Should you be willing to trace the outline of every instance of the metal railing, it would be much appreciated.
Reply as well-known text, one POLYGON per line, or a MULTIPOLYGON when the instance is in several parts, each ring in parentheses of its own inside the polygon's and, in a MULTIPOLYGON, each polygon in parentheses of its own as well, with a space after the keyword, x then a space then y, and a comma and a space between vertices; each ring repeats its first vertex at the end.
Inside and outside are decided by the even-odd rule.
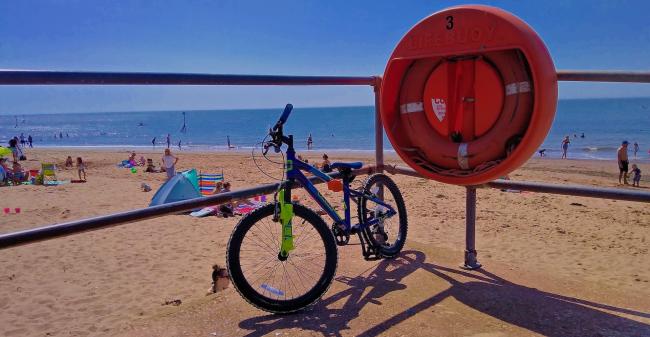
MULTIPOLYGON (((385 166, 383 159, 383 128, 379 112, 380 76, 360 77, 316 76, 235 75, 212 74, 96 72, 75 72, 20 70, 0 70, 0 85, 366 85, 374 87, 375 97, 375 166, 369 166, 356 171, 355 174, 366 174, 385 170, 391 173, 421 177, 417 172, 409 168, 398 166, 385 166)), ((274 192, 278 188, 276 183, 221 194, 75 221, 57 224, 0 235, 0 249, 6 248, 88 231, 100 229, 171 214, 208 205, 212 205, 274 192)), ((519 181, 496 180, 482 186, 503 189, 514 189, 537 192, 644 202, 650 202, 650 192, 583 186, 571 186, 519 181)), ((561 70, 556 72, 559 81, 618 82, 650 83, 650 72, 561 70)), ((477 186, 468 186, 466 190, 466 241, 464 266, 469 269, 479 268, 475 246, 476 192, 477 186)), ((322 181, 312 178, 316 184, 322 181)))

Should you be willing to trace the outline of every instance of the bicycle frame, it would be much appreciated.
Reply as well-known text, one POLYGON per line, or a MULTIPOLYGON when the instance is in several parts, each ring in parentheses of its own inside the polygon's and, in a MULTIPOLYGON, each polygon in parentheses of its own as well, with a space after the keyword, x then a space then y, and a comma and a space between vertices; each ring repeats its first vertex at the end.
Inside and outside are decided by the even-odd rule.
MULTIPOLYGON (((285 165, 286 175, 288 184, 283 194, 285 204, 291 203, 291 187, 296 180, 332 219, 335 224, 344 226, 346 233, 353 229, 362 229, 371 225, 377 224, 379 220, 374 218, 366 223, 351 224, 350 205, 350 199, 364 197, 364 193, 350 189, 349 182, 344 181, 343 188, 344 215, 343 219, 302 172, 307 171, 326 182, 333 180, 328 174, 304 162, 297 158, 293 145, 293 136, 284 137, 284 142, 288 145, 287 154, 285 165)), ((385 203, 375 196, 366 194, 365 197, 382 206, 388 210, 388 215, 391 216, 397 213, 392 206, 385 203)))

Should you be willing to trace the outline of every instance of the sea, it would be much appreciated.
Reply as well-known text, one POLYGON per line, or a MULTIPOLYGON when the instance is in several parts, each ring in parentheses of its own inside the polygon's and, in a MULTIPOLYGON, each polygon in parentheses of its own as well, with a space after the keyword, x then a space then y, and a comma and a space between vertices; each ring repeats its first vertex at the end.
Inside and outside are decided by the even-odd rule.
MULTIPOLYGON (((177 150, 179 140, 183 151, 229 151, 228 140, 234 150, 245 151, 251 150, 261 142, 268 130, 277 119, 283 107, 276 109, 224 110, 152 111, 12 115, 10 111, 0 112, 0 143, 6 144, 11 137, 32 135, 35 147, 72 147, 122 149, 153 148, 154 137, 156 149, 166 145, 166 135, 170 135, 172 144, 177 150)), ((640 160, 650 160, 650 98, 582 99, 560 100, 552 128, 540 149, 546 149, 547 158, 558 158, 561 154, 561 141, 566 136, 570 136, 569 159, 616 159, 616 150, 622 141, 637 142, 641 148, 637 156, 640 160)), ((374 148, 374 106, 361 106, 357 107, 331 107, 309 108, 295 107, 285 128, 285 133, 294 135, 297 150, 306 150, 306 140, 311 133, 315 152, 372 152, 374 148)), ((384 146, 386 151, 393 151, 389 141, 385 137, 384 146)))

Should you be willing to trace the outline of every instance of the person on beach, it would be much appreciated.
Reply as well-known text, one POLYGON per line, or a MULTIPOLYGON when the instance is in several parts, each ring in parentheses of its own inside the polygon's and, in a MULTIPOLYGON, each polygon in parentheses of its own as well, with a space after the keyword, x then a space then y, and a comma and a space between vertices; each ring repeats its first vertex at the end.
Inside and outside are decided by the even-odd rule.
POLYGON ((639 150, 639 146, 637 142, 634 142, 633 147, 633 151, 635 159, 637 157, 637 153, 639 150))
POLYGON ((156 137, 154 137, 151 142, 152 144, 152 146, 155 150, 156 141, 156 137))
POLYGON ((17 142, 15 138, 13 138, 9 140, 8 144, 13 156, 13 161, 16 162, 18 161, 20 157, 18 147, 17 142))
POLYGON ((0 157, 0 186, 6 185, 7 181, 8 177, 7 179, 8 174, 6 169, 5 168, 4 164, 3 164, 6 159, 7 158, 0 157))
POLYGON ((231 141, 230 140, 229 135, 227 135, 227 143, 228 149, 233 149, 234 147, 235 146, 231 145, 231 141))
MULTIPOLYGON (((219 206, 219 208, 218 213, 224 217, 225 218, 229 217, 230 216, 234 216, 234 203, 226 203, 219 206)), ((231 183, 229 182, 224 182, 223 187, 218 193, 226 193, 231 191, 231 183)))
POLYGON ((628 171, 628 165, 629 163, 628 158, 627 147, 629 142, 625 140, 617 150, 617 155, 619 170, 619 184, 621 184, 621 179, 625 185, 628 185, 627 177, 628 171))
POLYGON ((178 161, 178 158, 172 155, 170 149, 165 149, 163 158, 162 159, 163 166, 167 175, 168 180, 175 176, 175 166, 178 161))
POLYGON ((77 157, 76 162, 77 160, 77 168, 79 179, 79 180, 86 181, 86 175, 85 168, 86 168, 81 157, 77 157), (83 180, 82 177, 82 172, 83 174, 83 180))
POLYGON ((7 162, 7 158, 1 157, 0 158, 0 172, 4 172, 0 176, 0 183, 8 184, 9 180, 12 179, 12 173, 13 171, 9 166, 7 162))
POLYGON ((20 136, 20 143, 22 147, 25 147, 26 141, 25 137, 23 133, 21 133, 20 136))
POLYGON ((18 185, 19 184, 23 181, 25 180, 25 175, 23 170, 22 167, 18 161, 14 161, 13 164, 12 170, 13 174, 13 181, 14 185, 18 185))
POLYGON ((28 138, 29 147, 32 148, 33 148, 33 139, 31 135, 29 135, 28 138))
POLYGON ((310 150, 311 150, 313 145, 313 141, 312 134, 310 133, 307 140, 307 149, 310 150))
POLYGON ((181 147, 181 142, 183 141, 179 140, 178 145, 179 151, 183 149, 181 147))
POLYGON ((566 159, 567 157, 567 153, 570 142, 569 136, 565 136, 565 137, 563 140, 561 145, 562 149, 562 159, 566 159))
POLYGON ((545 153, 546 149, 542 149, 538 151, 540 156, 541 157, 545 157, 545 153))
POLYGON ((166 141, 167 145, 167 149, 169 149, 171 145, 171 141, 170 134, 167 134, 166 141))
POLYGON ((632 167, 631 174, 633 174, 632 181, 633 182, 632 186, 640 187, 639 186, 639 185, 641 177, 641 171, 636 164, 632 164, 632 167))
POLYGON ((73 161, 72 157, 70 156, 68 156, 65 162, 65 167, 66 169, 71 168, 72 168, 74 164, 73 161))
POLYGON ((146 162, 144 156, 141 156, 138 162, 138 166, 145 166, 146 164, 146 162))
POLYGON ((155 167, 153 163, 153 160, 149 158, 147 158, 146 163, 146 167, 145 172, 151 173, 155 173, 156 171, 155 167))
POLYGON ((331 165, 330 160, 329 162, 328 155, 324 153, 322 157, 323 161, 321 165, 321 170, 326 173, 332 172, 331 165))

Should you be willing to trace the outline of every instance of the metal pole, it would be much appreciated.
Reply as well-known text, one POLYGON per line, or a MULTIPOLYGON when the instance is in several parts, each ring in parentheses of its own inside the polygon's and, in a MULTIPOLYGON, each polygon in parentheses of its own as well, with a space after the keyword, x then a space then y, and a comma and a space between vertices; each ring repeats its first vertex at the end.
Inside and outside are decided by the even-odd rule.
POLYGON ((650 83, 650 72, 617 71, 604 71, 594 70, 590 71, 574 70, 557 70, 557 77, 559 81, 574 81, 597 82, 627 82, 646 83, 650 83))
MULTIPOLYGON (((40 227, 12 233, 0 234, 0 250, 21 245, 64 236, 116 226, 190 210, 206 206, 214 205, 248 198, 258 195, 274 193, 278 189, 279 183, 273 183, 220 194, 138 209, 91 218, 40 227)), ((366 174, 373 171, 374 167, 369 166, 353 171, 353 175, 366 174)), ((324 182, 316 177, 311 177, 310 181, 315 184, 324 182)), ((334 178, 340 178, 340 173, 336 172, 329 175, 334 178)))
POLYGON ((73 72, 29 70, 0 70, 0 85, 128 85, 370 85, 374 85, 376 81, 375 77, 369 76, 365 77, 333 76, 293 76, 259 75, 206 74, 180 73, 148 73, 126 72, 73 72))
POLYGON ((376 162, 375 164, 379 173, 383 172, 384 161, 383 152, 383 128, 380 111, 380 96, 382 77, 375 77, 374 91, 375 95, 375 156, 376 162))
POLYGON ((466 189, 466 247, 464 257, 464 264, 462 268, 472 270, 477 269, 481 267, 481 265, 477 260, 477 253, 475 249, 475 231, 476 209, 476 188, 473 186, 467 186, 466 189))

